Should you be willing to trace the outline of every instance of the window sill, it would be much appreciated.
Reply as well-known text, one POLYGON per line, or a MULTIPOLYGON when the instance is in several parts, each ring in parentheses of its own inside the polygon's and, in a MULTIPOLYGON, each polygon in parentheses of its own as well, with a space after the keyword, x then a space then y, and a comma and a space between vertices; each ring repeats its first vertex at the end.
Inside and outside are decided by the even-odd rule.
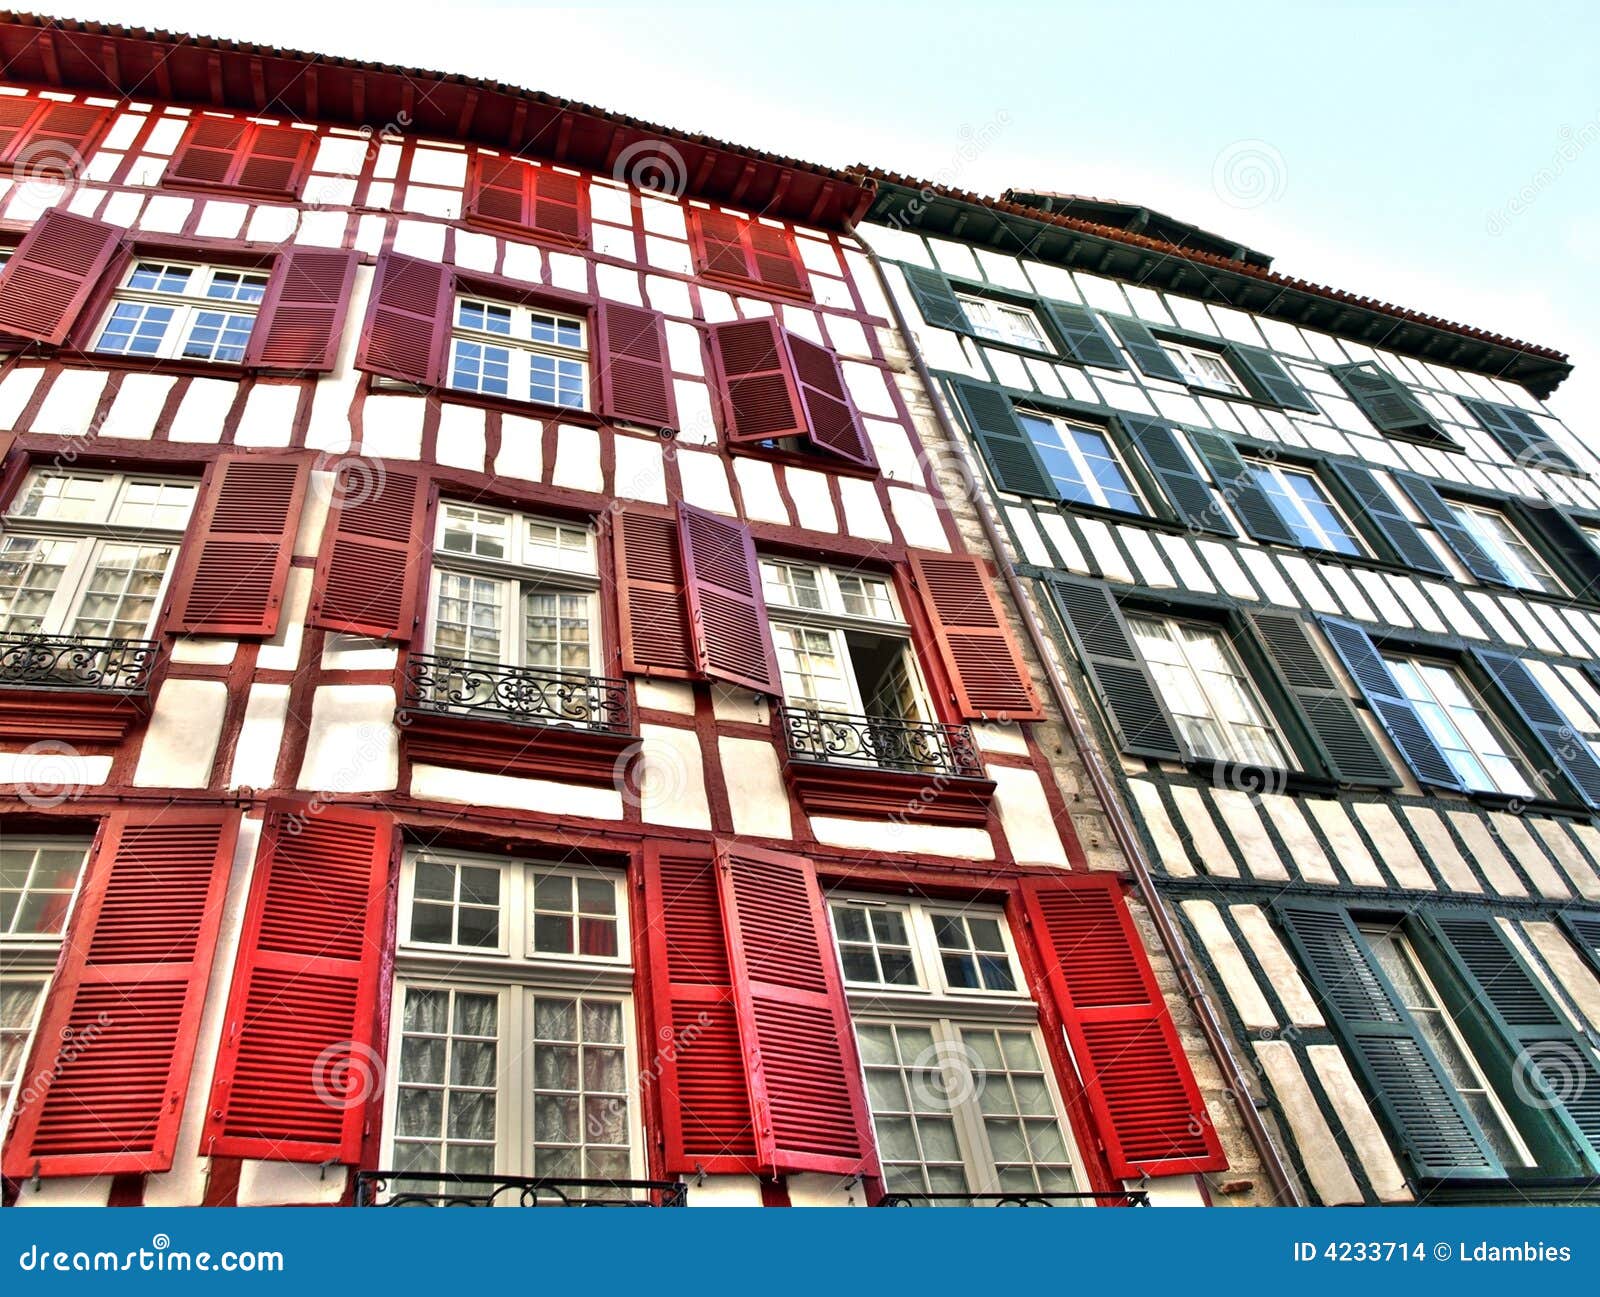
POLYGON ((300 378, 320 376, 320 371, 299 374, 281 371, 271 371, 241 364, 205 361, 178 357, 155 357, 131 356, 73 348, 62 350, 56 357, 62 364, 71 367, 209 378, 239 381, 254 377, 279 378, 285 381, 295 381, 300 378))
MULTIPOLYGON (((1323 774, 1300 770, 1267 767, 1203 758, 1186 758, 1183 764, 1190 773, 1210 783, 1214 788, 1236 790, 1250 795, 1287 794, 1333 795, 1346 785, 1323 774)), ((1374 789, 1399 787, 1397 782, 1389 785, 1361 785, 1357 787, 1374 789)))
POLYGON ((585 252, 591 250, 590 230, 586 221, 584 231, 578 236, 568 237, 546 231, 536 230, 519 222, 500 219, 466 211, 460 219, 467 226, 510 236, 538 245, 585 252))
POLYGON ((723 274, 696 266, 695 277, 713 285, 733 289, 747 295, 754 294, 813 304, 815 299, 808 283, 802 288, 786 288, 734 275, 723 274))
POLYGON ((842 457, 821 450, 815 454, 794 451, 769 449, 756 444, 745 445, 725 440, 722 444, 730 456, 761 460, 770 463, 868 480, 877 480, 881 475, 881 469, 875 465, 870 467, 854 463, 842 457))

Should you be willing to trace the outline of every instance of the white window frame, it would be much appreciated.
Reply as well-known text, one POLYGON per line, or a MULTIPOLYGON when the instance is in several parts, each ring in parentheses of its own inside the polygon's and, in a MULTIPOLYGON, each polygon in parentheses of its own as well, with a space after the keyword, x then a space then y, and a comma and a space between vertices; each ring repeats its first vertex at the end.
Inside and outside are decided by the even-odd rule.
POLYGON ((1035 352, 1047 353, 1052 350, 1050 338, 1036 312, 1029 307, 1013 302, 972 293, 957 292, 956 297, 970 327, 980 339, 1004 344, 1035 352), (1032 329, 1012 327, 1017 319, 1026 320, 1032 329))
POLYGON ((243 355, 237 360, 216 360, 209 357, 185 355, 185 349, 203 311, 249 317, 253 331, 271 274, 270 269, 184 261, 157 257, 134 257, 99 322, 90 350, 134 360, 177 359, 205 364, 236 365, 243 363, 243 355), (172 308, 173 316, 167 323, 156 352, 101 349, 110 322, 121 304, 172 308), (190 272, 188 284, 181 292, 130 287, 131 278, 142 269, 152 266, 190 272), (247 276, 260 283, 263 297, 250 301, 205 295, 218 276, 223 274, 247 276))
MULTIPOLYGON (((58 933, 41 933, 0 930, 0 953, 35 947, 53 950, 61 944, 76 907, 86 873, 93 843, 91 838, 83 837, 30 834, 25 836, 7 837, 3 845, 9 849, 37 852, 42 849, 64 850, 81 848, 82 857, 74 883, 68 893, 62 931, 58 933)), ((25 888, 19 897, 18 914, 21 909, 21 898, 30 894, 25 888)))
POLYGON ((1182 374, 1186 386, 1233 397, 1250 397, 1250 392, 1222 351, 1158 336, 1157 341, 1182 374), (1228 381, 1220 381, 1217 375, 1209 372, 1204 362, 1211 362, 1220 367, 1228 381))
POLYGON ((1569 594, 1563 583, 1506 513, 1490 505, 1446 499, 1447 506, 1509 583, 1518 589, 1565 598, 1569 594), (1511 539, 1500 533, 1502 527, 1511 539))
POLYGON ((453 296, 451 330, 446 362, 445 386, 448 390, 558 409, 592 411, 596 405, 592 388, 591 331, 587 317, 551 308, 523 305, 467 293, 453 296), (458 347, 463 341, 508 350, 507 393, 485 392, 480 388, 457 386, 454 381, 458 347), (582 397, 578 404, 561 403, 559 374, 556 381, 556 402, 536 398, 532 392, 532 357, 545 357, 577 365, 582 397), (508 334, 462 324, 462 307, 470 306, 511 313, 508 334), (575 346, 535 340, 532 331, 535 317, 574 326, 579 330, 579 341, 575 346))
MULTIPOLYGON (((833 906, 840 905, 872 909, 892 909, 900 911, 909 937, 913 965, 918 977, 916 985, 843 981, 847 992, 860 991, 890 996, 939 997, 955 1001, 992 1001, 1011 1004, 1030 1003, 1028 987, 1004 911, 1000 906, 897 898, 869 892, 840 890, 827 895, 828 914, 836 955, 840 942, 833 906), (932 923, 934 914, 989 918, 998 924, 1014 986, 1011 991, 952 986, 944 976, 942 954, 932 923)), ((841 980, 845 977, 841 958, 841 980)))
MULTIPOLYGON (((1070 419, 1029 406, 1019 406, 1016 412, 1019 419, 1030 418, 1047 423, 1055 429, 1060 445, 1056 447, 1065 453, 1078 473, 1081 484, 1091 497, 1089 503, 1125 516, 1149 516, 1152 512, 1144 491, 1108 427, 1081 420, 1070 419), (1088 458, 1072 434, 1076 430, 1082 430, 1100 437, 1106 445, 1108 457, 1121 473, 1127 492, 1133 497, 1137 508, 1132 512, 1110 502, 1105 487, 1093 473, 1088 458)), ((1082 505, 1082 501, 1066 500, 1069 505, 1082 505)), ((1034 441, 1025 423, 1022 431, 1034 441)), ((1050 474, 1049 465, 1045 464, 1045 473, 1050 474)))
POLYGON ((18 1096, 28 1082, 28 1066, 47 999, 51 991, 53 977, 49 970, 13 970, 8 967, 5 971, 4 990, 15 990, 27 985, 36 988, 29 1021, 18 1028, 10 1028, 22 1040, 22 1048, 17 1057, 17 1071, 8 1083, 9 1088, 0 1104, 0 1132, 8 1132, 18 1096))
POLYGON ((1310 532, 1315 539, 1312 547, 1349 557, 1368 557, 1369 552, 1361 533, 1354 527, 1345 511, 1333 497, 1315 471, 1298 465, 1247 459, 1246 464, 1256 475, 1264 474, 1273 480, 1276 490, 1268 493, 1271 504, 1292 509, 1294 516, 1292 525, 1310 532), (1355 548, 1353 553, 1338 546, 1324 524, 1310 512, 1304 501, 1288 482, 1289 477, 1305 480, 1312 484, 1321 502, 1336 519, 1342 534, 1355 548))

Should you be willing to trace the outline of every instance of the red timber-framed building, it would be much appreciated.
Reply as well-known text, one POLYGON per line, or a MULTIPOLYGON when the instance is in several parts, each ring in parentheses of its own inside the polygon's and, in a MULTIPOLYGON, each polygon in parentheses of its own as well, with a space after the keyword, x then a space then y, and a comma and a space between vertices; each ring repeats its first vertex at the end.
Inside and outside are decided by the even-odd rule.
POLYGON ((971 520, 946 498, 893 372, 904 360, 872 262, 849 232, 872 198, 871 182, 495 84, 248 46, 11 15, 0 20, 4 67, 0 408, 5 447, 0 546, 0 770, 4 801, 6 1201, 184 1205, 519 1200, 874 1204, 937 1194, 1063 1196, 1107 1204, 1249 1192, 1258 1157, 1199 1038, 1090 792, 1064 792, 1054 773, 1073 759, 971 520))

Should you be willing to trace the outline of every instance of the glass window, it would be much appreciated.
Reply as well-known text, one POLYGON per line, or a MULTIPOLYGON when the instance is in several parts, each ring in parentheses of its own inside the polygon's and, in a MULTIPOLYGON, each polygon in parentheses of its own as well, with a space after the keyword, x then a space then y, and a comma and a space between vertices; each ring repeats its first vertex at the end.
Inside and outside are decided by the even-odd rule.
POLYGON ((393 1130, 393 1162, 396 1170, 491 1174, 496 1170, 499 1095, 500 1007, 498 994, 441 987, 406 986, 403 991, 402 1028, 399 1043, 398 1089, 393 1130))
POLYGON ((930 917, 941 960, 941 966, 947 987, 952 990, 1014 991, 1017 985, 998 916, 963 913, 932 912, 930 917))
POLYGON ((919 986, 920 982, 912 950, 907 912, 896 907, 836 902, 830 907, 845 981, 853 984, 901 986, 919 986))
POLYGON ((89 842, 69 839, 11 837, 0 843, 0 937, 25 936, 59 937, 63 933, 73 897, 89 851, 89 842))
POLYGON ((1522 536, 1503 513, 1488 507, 1450 502, 1451 510, 1500 571, 1505 580, 1515 587, 1563 596, 1566 592, 1540 555, 1522 536))
POLYGON ((534 1108, 531 1175, 626 1180, 630 1167, 629 1091, 623 1002, 589 996, 535 994, 533 1001, 532 1066, 534 1108))
POLYGON ((1130 513, 1147 513, 1131 477, 1112 447, 1108 433, 1102 428, 1082 424, 1022 408, 1017 413, 1018 420, 1033 441, 1046 468, 1065 500, 1130 513))
POLYGON ((956 294, 970 327, 980 337, 1038 351, 1050 350, 1049 344, 1034 312, 1029 308, 995 299, 966 294, 956 294))
POLYGON ((1546 791, 1531 768, 1506 737, 1495 718, 1457 668, 1446 663, 1389 654, 1384 657, 1404 696, 1410 700, 1428 733, 1467 789, 1523 797, 1537 797, 1546 791))
POLYGON ((232 364, 242 363, 268 279, 268 272, 137 259, 116 291, 93 347, 96 351, 127 356, 177 358, 232 364))
POLYGON ((500 868, 470 865, 424 858, 416 861, 411 912, 410 940, 421 944, 470 947, 497 950, 501 948, 501 925, 500 868))
POLYGON ((1218 352, 1184 343, 1162 339, 1159 343, 1179 369, 1189 386, 1245 397, 1248 392, 1224 356, 1218 352))
POLYGON ((1358 557, 1365 552, 1354 529, 1327 494, 1314 472, 1282 465, 1252 462, 1251 466, 1257 481, 1301 545, 1358 557))
POLYGON ((15 1094, 23 1078, 22 1073, 41 1010, 47 983, 43 977, 18 976, 8 973, 0 987, 0 1130, 5 1130, 9 1124, 15 1094))
POLYGON ((456 389, 571 409, 588 409, 588 359, 587 326, 583 320, 528 308, 459 297, 451 342, 449 386, 456 389))
POLYGON ((533 880, 531 921, 533 949, 536 953, 583 957, 616 958, 619 953, 616 883, 612 878, 559 872, 538 873, 533 880))
POLYGON ((957 1104, 952 1100, 943 1051, 938 1046, 934 1025, 917 1022, 857 1022, 856 1033, 865 1076, 868 1104, 888 1193, 976 1193, 967 1164, 968 1154, 957 1134, 957 1104))

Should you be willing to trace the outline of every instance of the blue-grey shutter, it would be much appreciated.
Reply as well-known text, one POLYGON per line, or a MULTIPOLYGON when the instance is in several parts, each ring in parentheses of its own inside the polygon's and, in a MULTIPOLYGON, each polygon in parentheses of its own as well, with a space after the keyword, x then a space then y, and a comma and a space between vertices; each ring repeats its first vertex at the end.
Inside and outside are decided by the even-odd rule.
POLYGON ((1519 409, 1472 398, 1461 398, 1462 403, 1480 424, 1509 455, 1520 464, 1579 472, 1578 466, 1527 413, 1519 409))
POLYGON ((1101 700, 1120 750, 1131 754, 1158 759, 1179 760, 1183 755, 1175 723, 1162 700, 1111 589, 1103 583, 1075 577, 1055 576, 1048 583, 1086 675, 1101 700))
POLYGON ((1448 576, 1449 570, 1371 471, 1353 463, 1333 463, 1328 466, 1358 505, 1356 521, 1365 524, 1391 552, 1391 557, 1412 569, 1448 576))
POLYGON ((1544 501, 1517 499, 1511 502, 1513 508, 1530 530, 1541 536, 1558 555, 1576 582, 1575 594, 1591 600, 1600 599, 1600 552, 1580 526, 1557 505, 1544 501))
POLYGON ((921 314, 930 325, 970 335, 972 330, 962 306, 946 277, 940 271, 911 265, 901 265, 908 286, 921 314))
POLYGON ((1226 536, 1235 536, 1236 532, 1215 499, 1206 480, 1197 470, 1184 449, 1175 430, 1163 421, 1139 415, 1120 414, 1115 417, 1127 440, 1137 451, 1152 474, 1158 481, 1179 519, 1193 528, 1226 536))
POLYGON ((1381 1116, 1385 1119, 1412 1174, 1421 1179, 1497 1179, 1505 1175, 1502 1166, 1457 1092, 1455 1085, 1414 1022, 1345 908, 1333 903, 1296 899, 1278 901, 1273 906, 1330 1025, 1346 1050, 1381 1116))
POLYGON ((1299 546, 1299 541, 1289 523, 1260 484, 1254 467, 1245 462, 1227 436, 1211 429, 1191 429, 1188 434, 1222 494, 1251 536, 1261 541, 1299 546))
POLYGON ((1404 757, 1421 783, 1461 791, 1463 784, 1429 734, 1411 701, 1405 697, 1379 650, 1365 630, 1357 624, 1340 619, 1324 616, 1317 618, 1334 649, 1385 730, 1404 757))
POLYGON ((1476 579, 1491 584, 1508 585, 1507 578, 1496 563, 1484 550, 1434 486, 1425 479, 1410 473, 1396 472, 1392 475, 1425 518, 1476 579))
POLYGON ((1473 653, 1523 721, 1535 734, 1541 745, 1590 808, 1600 808, 1600 765, 1582 737, 1556 707, 1523 662, 1510 654, 1477 649, 1473 653))
POLYGON ((1600 911, 1590 911, 1567 909, 1562 911, 1558 917, 1569 936, 1596 972, 1600 974, 1600 911))
POLYGON ((1140 320, 1129 317, 1109 315, 1107 319, 1126 347, 1140 370, 1148 376, 1181 383, 1185 381, 1181 372, 1147 326, 1140 320))
POLYGON ((1003 390, 993 385, 962 379, 952 380, 952 387, 970 430, 1000 490, 1024 495, 1053 499, 1059 498, 1059 493, 1028 434, 1018 421, 1013 403, 1003 390))
POLYGON ((1092 310, 1077 305, 1048 299, 1043 303, 1050 323, 1053 327, 1066 354, 1081 365, 1120 369, 1126 368, 1119 351, 1100 325, 1092 310))
POLYGON ((1330 373, 1375 426, 1384 432, 1404 432, 1420 428, 1435 432, 1439 430, 1433 418, 1403 383, 1373 362, 1332 367, 1330 373))
POLYGON ((1270 351, 1240 344, 1229 344, 1225 349, 1225 355, 1252 394, 1258 398, 1284 408, 1320 413, 1320 408, 1270 351))

